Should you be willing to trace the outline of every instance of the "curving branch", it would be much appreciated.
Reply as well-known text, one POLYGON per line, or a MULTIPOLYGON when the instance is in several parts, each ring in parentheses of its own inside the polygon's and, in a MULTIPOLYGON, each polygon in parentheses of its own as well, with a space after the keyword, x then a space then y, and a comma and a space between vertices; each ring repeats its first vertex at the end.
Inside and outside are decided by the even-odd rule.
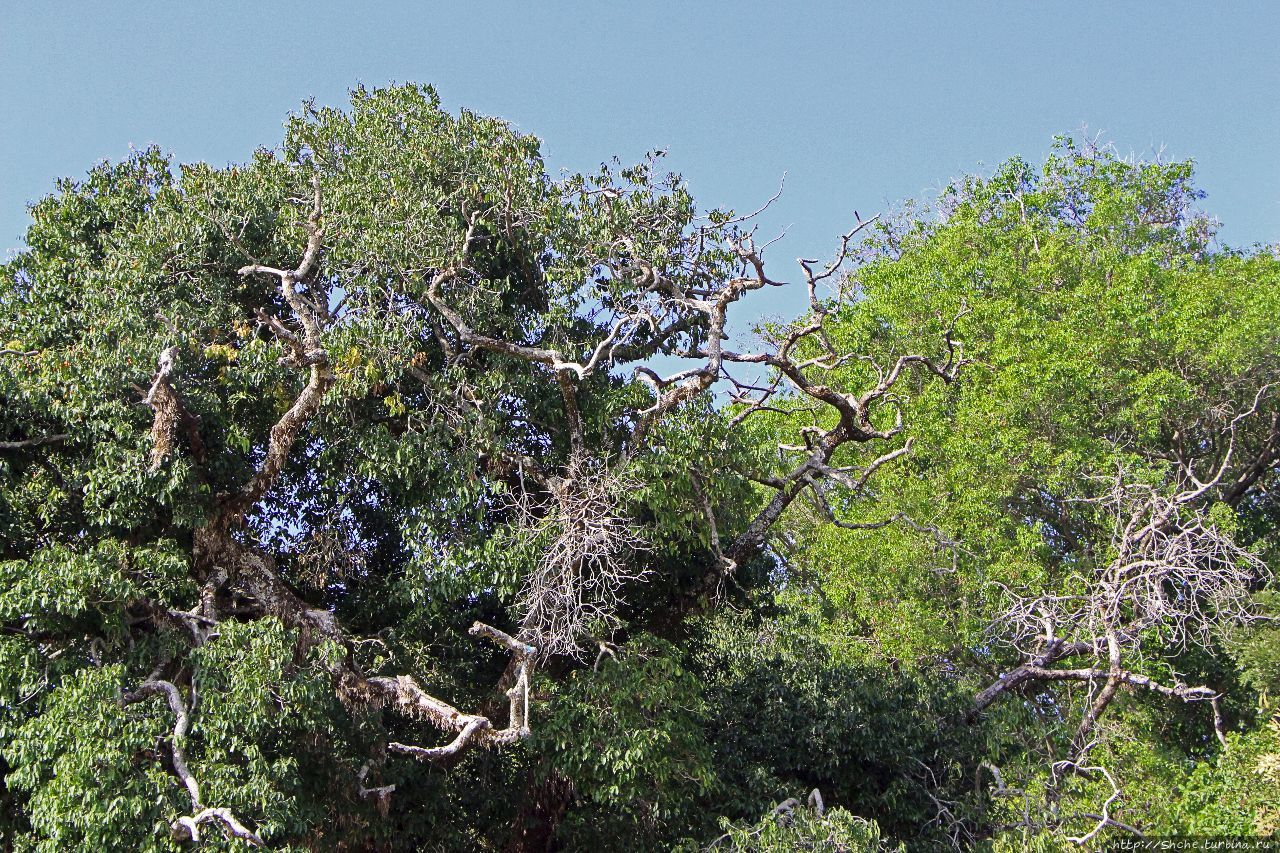
POLYGON ((1106 779, 1112 790, 1102 805, 1100 815, 1090 814, 1082 814, 1075 817, 1096 821, 1090 831, 1080 836, 1068 836, 1067 840, 1081 846, 1086 845, 1107 827, 1116 827, 1142 838, 1142 833, 1135 828, 1114 820, 1111 816, 1111 807, 1123 798, 1123 792, 1113 775, 1106 767, 1099 765, 1087 766, 1078 760, 1066 760, 1053 763, 1053 773, 1056 778, 1069 772, 1074 774, 1092 778, 1099 775, 1106 779))
MULTIPOLYGON (((828 372, 850 360, 848 355, 838 353, 822 333, 826 313, 817 316, 815 320, 788 333, 774 352, 750 354, 725 353, 723 358, 734 363, 763 365, 774 369, 778 375, 788 381, 794 393, 834 410, 837 420, 831 428, 812 427, 805 430, 803 447, 780 447, 780 451, 802 452, 799 463, 779 479, 774 495, 727 550, 728 556, 739 564, 763 547, 769 531, 800 494, 825 480, 835 481, 859 494, 877 470, 910 452, 912 440, 877 457, 861 469, 831 464, 844 445, 891 440, 902 432, 904 425, 901 406, 892 397, 892 391, 909 369, 919 368, 947 383, 955 382, 967 363, 962 342, 955 338, 955 325, 968 311, 962 310, 943 334, 948 356, 942 363, 923 355, 902 355, 888 371, 879 370, 876 384, 861 393, 844 392, 810 376, 812 369, 828 372), (804 342, 816 339, 823 350, 820 355, 798 362, 790 354, 804 342), (877 407, 887 404, 895 410, 893 426, 879 427, 871 420, 877 407)), ((747 405, 736 421, 766 409, 779 388, 775 383, 753 395, 743 394, 738 398, 747 405)), ((812 288, 817 277, 806 267, 812 288)))
POLYGON ((286 270, 255 264, 242 267, 238 272, 243 276, 266 274, 278 277, 282 294, 302 329, 299 337, 280 321, 259 310, 259 322, 271 328, 289 351, 287 362, 309 369, 308 381, 295 401, 271 429, 264 459, 249 481, 238 493, 222 503, 215 517, 216 523, 225 524, 246 511, 269 491, 286 463, 298 434, 320 408, 326 393, 334 381, 334 374, 323 344, 323 333, 330 320, 327 288, 314 296, 305 296, 297 290, 299 284, 315 285, 323 238, 321 185, 318 174, 313 177, 313 207, 306 223, 307 241, 302 258, 294 269, 286 270))
POLYGON ((443 746, 428 748, 392 742, 387 745, 388 751, 422 760, 450 764, 473 746, 491 747, 511 744, 531 734, 528 715, 530 682, 533 662, 538 649, 486 624, 475 622, 468 632, 471 636, 487 638, 511 653, 516 672, 515 683, 507 692, 509 707, 508 726, 497 730, 487 716, 463 714, 452 706, 425 693, 407 676, 370 678, 365 683, 373 696, 379 696, 384 701, 394 702, 402 713, 426 719, 443 729, 458 732, 453 740, 443 746))
POLYGON ((384 818, 388 815, 391 795, 395 792, 397 786, 393 784, 381 786, 367 787, 366 783, 371 767, 367 760, 361 767, 357 774, 358 794, 361 798, 374 798, 380 813, 384 818))
POLYGON ((157 695, 164 695, 175 718, 175 725, 170 740, 170 751, 174 770, 187 791, 192 804, 193 815, 176 818, 173 822, 175 836, 197 842, 201 839, 199 827, 204 823, 216 821, 222 825, 226 835, 243 840, 255 847, 263 846, 262 838, 247 828, 227 808, 209 808, 204 806, 200 786, 188 766, 183 744, 190 728, 190 714, 178 688, 170 681, 152 679, 143 683, 133 691, 123 694, 122 701, 126 706, 157 695))
MULTIPOLYGON (((442 730, 455 733, 455 740, 445 747, 427 748, 390 744, 389 750, 421 759, 449 762, 471 746, 494 746, 512 743, 529 735, 529 689, 537 648, 478 621, 469 630, 470 636, 486 638, 512 654, 516 672, 515 684, 507 692, 510 707, 509 724, 498 730, 486 716, 468 714, 423 690, 411 675, 367 676, 356 667, 349 655, 329 666, 339 696, 351 704, 390 708, 407 717, 423 720, 442 730)), ((346 634, 333 612, 309 605, 281 579, 273 560, 267 555, 234 539, 227 531, 205 528, 197 538, 197 560, 202 566, 215 562, 234 579, 228 583, 239 588, 252 603, 254 615, 272 616, 299 632, 301 649, 305 650, 328 641, 350 651, 356 642, 346 634)))

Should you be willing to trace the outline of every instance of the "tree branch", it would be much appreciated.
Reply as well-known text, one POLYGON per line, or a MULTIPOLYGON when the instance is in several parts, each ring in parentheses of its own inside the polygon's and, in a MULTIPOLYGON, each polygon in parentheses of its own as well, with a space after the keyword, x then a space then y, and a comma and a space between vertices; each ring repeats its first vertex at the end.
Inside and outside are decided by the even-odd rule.
POLYGON ((238 821, 227 808, 204 808, 199 784, 189 769, 183 744, 189 730, 191 716, 178 688, 172 682, 161 680, 148 680, 133 691, 123 695, 122 700, 125 705, 136 703, 155 695, 164 695, 176 719, 170 742, 173 768, 189 794, 194 814, 188 817, 179 817, 173 821, 175 833, 185 833, 188 839, 196 843, 200 840, 199 827, 204 822, 217 821, 222 824, 227 835, 243 840, 255 847, 264 846, 261 838, 238 821))
POLYGON ((321 223, 322 199, 318 173, 313 179, 313 207, 307 222, 307 243, 298 266, 290 271, 254 264, 239 269, 239 275, 268 274, 280 279, 281 292, 304 330, 300 340, 274 318, 264 319, 291 348, 293 363, 310 368, 307 383, 292 405, 271 429, 266 453, 256 472, 240 491, 221 505, 215 517, 216 523, 225 524, 246 511, 269 491, 285 464, 298 434, 320 408, 326 393, 334 381, 334 374, 323 346, 322 333, 328 320, 327 293, 323 295, 324 307, 319 307, 297 291, 297 284, 313 279, 321 249, 324 231, 321 223))
POLYGON ((22 440, 10 441, 0 441, 0 451, 10 451, 23 449, 51 444, 60 443, 69 440, 71 436, 68 434, 56 434, 54 435, 44 436, 22 440))

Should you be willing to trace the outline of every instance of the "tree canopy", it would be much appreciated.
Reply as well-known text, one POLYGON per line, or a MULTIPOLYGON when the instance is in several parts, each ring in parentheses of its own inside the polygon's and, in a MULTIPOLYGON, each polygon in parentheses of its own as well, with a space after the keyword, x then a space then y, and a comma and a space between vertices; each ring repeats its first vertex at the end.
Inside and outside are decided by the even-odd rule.
POLYGON ((1269 623, 1280 437, 1280 261, 1273 252, 1220 247, 1187 163, 1143 163, 1064 137, 1041 169, 1018 160, 950 185, 933 205, 835 226, 832 257, 777 268, 748 213, 702 209, 656 154, 631 167, 612 160, 593 174, 549 175, 536 139, 495 118, 446 111, 429 87, 354 90, 347 110, 307 104, 287 121, 283 143, 230 168, 175 164, 153 148, 98 167, 34 205, 25 247, 0 274, 0 826, 7 849, 578 850, 1019 849, 1150 833, 1272 834, 1280 824, 1280 744, 1269 704, 1280 683, 1280 634, 1269 623), (805 316, 756 328, 756 349, 738 352, 729 340, 750 325, 752 293, 779 286, 807 293, 805 316))

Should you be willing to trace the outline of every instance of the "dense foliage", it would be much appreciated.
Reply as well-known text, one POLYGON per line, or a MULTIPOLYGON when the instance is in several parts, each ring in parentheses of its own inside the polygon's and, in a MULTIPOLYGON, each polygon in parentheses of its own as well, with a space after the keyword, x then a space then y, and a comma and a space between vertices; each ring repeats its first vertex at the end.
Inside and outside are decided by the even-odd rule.
POLYGON ((698 209, 681 179, 660 174, 658 159, 555 179, 546 173, 536 140, 491 117, 446 112, 430 89, 355 90, 348 111, 307 106, 287 123, 285 141, 238 166, 174 165, 154 149, 97 168, 34 205, 25 247, 0 274, 0 829, 6 849, 570 850, 1044 849, 1135 833, 1274 834, 1280 826, 1280 632, 1260 617, 1280 610, 1268 588, 1279 508, 1271 495, 1280 455, 1280 259, 1218 246, 1187 163, 1138 163, 1065 139, 1040 170, 1018 160, 948 187, 934 206, 853 225, 831 263, 802 262, 810 313, 793 323, 760 328, 758 353, 727 350, 730 310, 784 275, 767 271, 747 216, 698 209))

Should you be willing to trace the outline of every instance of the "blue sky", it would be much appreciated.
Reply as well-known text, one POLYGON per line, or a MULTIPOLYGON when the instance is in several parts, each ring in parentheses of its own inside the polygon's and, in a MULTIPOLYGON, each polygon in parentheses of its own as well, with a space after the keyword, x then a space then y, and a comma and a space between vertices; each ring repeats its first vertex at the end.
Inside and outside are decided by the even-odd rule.
MULTIPOLYGON (((20 246, 27 203, 50 191, 56 176, 81 174, 100 158, 118 159, 134 146, 156 143, 182 161, 239 162, 257 146, 278 144, 283 117, 307 95, 337 105, 351 85, 411 81, 436 84, 447 105, 498 115, 543 138, 551 168, 585 170, 614 155, 633 161, 650 148, 664 148, 703 204, 753 209, 776 190, 785 171, 787 190, 762 223, 768 233, 789 229, 769 257, 786 278, 795 255, 826 255, 856 209, 866 217, 909 197, 927 197, 954 175, 987 169, 1013 154, 1039 161, 1055 134, 1089 128, 1128 153, 1196 158, 1207 209, 1224 221, 1223 240, 1235 246, 1280 239, 1280 2, 1111 2, 685 3, 392 2, 44 3, 6 1, 0 23, 0 77, 4 106, 0 137, 0 251, 20 246)), ((794 313, 803 294, 773 291, 767 313, 794 313)))

